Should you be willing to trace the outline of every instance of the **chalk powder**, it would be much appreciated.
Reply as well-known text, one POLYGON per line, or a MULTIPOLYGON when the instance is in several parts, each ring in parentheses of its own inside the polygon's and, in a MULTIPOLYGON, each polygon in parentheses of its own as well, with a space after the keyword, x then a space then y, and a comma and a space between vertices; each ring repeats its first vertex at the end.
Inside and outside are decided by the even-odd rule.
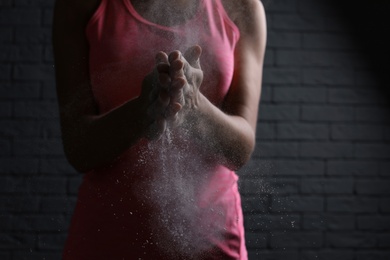
MULTIPOLYGON (((143 191, 143 194, 139 194, 142 199, 146 198, 152 203, 155 210, 153 217, 152 215, 150 225, 155 232, 151 235, 151 240, 145 243, 156 243, 157 246, 165 250, 172 250, 171 254, 180 253, 191 253, 193 255, 205 250, 212 245, 204 239, 205 234, 212 233, 209 229, 209 225, 200 215, 204 216, 207 209, 199 207, 197 195, 206 178, 202 164, 203 164, 199 154, 195 154, 188 140, 188 136, 184 128, 174 132, 168 128, 159 140, 148 143, 147 150, 144 150, 141 157, 145 157, 153 156, 153 164, 158 165, 156 172, 151 173, 151 178, 138 189, 143 191)), ((140 163, 143 163, 149 159, 141 159, 140 163)))
MULTIPOLYGON (((206 239, 207 235, 216 238, 221 237, 225 222, 220 223, 214 218, 207 219, 208 213, 214 211, 213 207, 199 207, 199 194, 207 179, 207 173, 210 169, 205 166, 203 155, 196 152, 200 149, 194 149, 193 144, 186 129, 182 128, 176 128, 172 129, 168 127, 160 139, 148 143, 144 150, 140 151, 139 164, 152 163, 158 167, 152 167, 157 170, 151 173, 147 183, 138 184, 137 190, 142 191, 139 195, 142 200, 146 199, 154 205, 155 212, 151 219, 150 225, 154 231, 150 236, 150 240, 144 243, 153 243, 164 251, 169 250, 173 257, 177 254, 188 254, 195 256, 213 245, 206 239)), ((182 26, 183 34, 179 37, 173 39, 173 46, 179 46, 182 52, 191 46, 198 44, 199 35, 201 31, 197 28, 182 26)), ((158 5, 164 2, 157 1, 154 5, 148 7, 145 17, 154 17, 162 8, 158 5)), ((174 19, 174 13, 164 19, 174 19)), ((151 56, 157 53, 151 51, 151 56)))

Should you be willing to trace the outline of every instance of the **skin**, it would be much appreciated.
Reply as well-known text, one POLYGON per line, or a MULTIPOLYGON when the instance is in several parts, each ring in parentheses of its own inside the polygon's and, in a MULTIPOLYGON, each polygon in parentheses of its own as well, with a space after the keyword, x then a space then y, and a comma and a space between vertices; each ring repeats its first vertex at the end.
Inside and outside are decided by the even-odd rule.
MULTIPOLYGON (((232 84, 221 108, 214 106, 199 90, 203 77, 203 73, 199 65, 201 50, 199 46, 192 47, 183 54, 177 51, 167 54, 162 52, 156 53, 156 66, 144 80, 140 96, 104 114, 98 114, 97 106, 93 98, 88 71, 88 44, 84 31, 87 23, 99 4, 101 0, 57 0, 55 5, 53 27, 53 42, 60 116, 65 154, 74 168, 83 173, 111 162, 141 138, 158 139, 168 126, 188 128, 195 140, 199 140, 200 144, 221 163, 234 170, 239 169, 248 161, 254 148, 258 105, 260 100, 262 71, 266 37, 266 24, 263 6, 258 0, 222 0, 230 18, 240 29, 241 36, 235 50, 235 66, 232 84)), ((170 2, 166 0, 159 10, 162 18, 174 10, 180 14, 180 10, 187 10, 180 16, 167 22, 159 17, 150 16, 152 22, 168 25, 179 24, 193 15, 196 7, 191 0, 178 0, 170 2)), ((140 14, 147 18, 147 5, 149 0, 131 0, 132 4, 140 14)))

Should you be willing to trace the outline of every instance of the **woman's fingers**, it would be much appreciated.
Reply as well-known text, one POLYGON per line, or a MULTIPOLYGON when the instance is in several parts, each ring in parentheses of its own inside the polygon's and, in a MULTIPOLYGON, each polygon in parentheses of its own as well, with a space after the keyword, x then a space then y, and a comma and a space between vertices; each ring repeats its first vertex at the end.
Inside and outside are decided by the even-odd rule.
POLYGON ((156 54, 155 59, 156 65, 161 64, 169 64, 168 57, 168 55, 164 52, 161 51, 156 54))
POLYGON ((200 69, 200 58, 202 51, 201 47, 199 45, 195 45, 187 49, 184 55, 184 57, 191 66, 195 68, 200 69))

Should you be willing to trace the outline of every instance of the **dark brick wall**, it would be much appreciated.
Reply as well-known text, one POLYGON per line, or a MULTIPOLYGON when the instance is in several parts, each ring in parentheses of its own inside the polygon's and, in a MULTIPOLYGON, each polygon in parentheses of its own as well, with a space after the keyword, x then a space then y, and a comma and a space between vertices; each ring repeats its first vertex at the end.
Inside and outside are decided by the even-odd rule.
MULTIPOLYGON (((386 260, 390 258, 390 119, 388 88, 385 83, 387 59, 382 38, 378 33, 383 26, 373 23, 376 14, 365 13, 365 8, 354 9, 335 1, 285 0, 264 0, 268 23, 268 41, 257 137, 257 148, 250 163, 239 172, 247 236, 247 245, 251 259, 267 259, 386 260), (371 37, 378 44, 370 44, 371 37)), ((59 259, 76 198, 80 177, 67 163, 62 152, 55 91, 51 42, 51 19, 54 0, 0 0, 0 246, 0 259, 8 260, 31 259, 59 259)), ((382 10, 376 6, 373 10, 382 10)))

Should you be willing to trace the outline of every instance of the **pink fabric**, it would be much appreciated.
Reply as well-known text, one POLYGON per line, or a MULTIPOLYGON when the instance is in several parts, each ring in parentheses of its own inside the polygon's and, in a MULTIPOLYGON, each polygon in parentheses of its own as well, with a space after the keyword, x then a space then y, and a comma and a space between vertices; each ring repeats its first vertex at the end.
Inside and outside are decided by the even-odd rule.
MULTIPOLYGON (((63 255, 64 259, 236 259, 243 260, 247 259, 244 237, 243 219, 240 198, 237 186, 237 175, 224 166, 216 164, 203 150, 190 140, 174 140, 164 143, 152 144, 145 140, 141 140, 122 154, 116 161, 109 165, 86 173, 79 190, 77 205, 72 220, 63 255)), ((153 69, 155 52, 162 50, 168 53, 177 49, 183 52, 195 43, 202 47, 201 67, 204 71, 204 81, 201 87, 202 92, 215 106, 220 106, 229 89, 233 73, 235 45, 239 38, 239 30, 227 16, 220 1, 200 0, 200 5, 195 16, 184 24, 173 27, 167 27, 152 23, 142 18, 135 10, 129 0, 103 0, 88 24, 86 33, 90 46, 90 70, 92 89, 101 114, 106 112, 140 95, 142 79, 153 69)))

